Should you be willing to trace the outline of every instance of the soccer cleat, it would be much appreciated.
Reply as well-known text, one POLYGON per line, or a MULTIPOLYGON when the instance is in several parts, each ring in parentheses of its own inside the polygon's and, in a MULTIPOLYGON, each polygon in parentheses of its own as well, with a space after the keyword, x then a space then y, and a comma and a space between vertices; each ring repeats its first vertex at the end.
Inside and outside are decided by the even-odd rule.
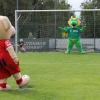
POLYGON ((81 54, 85 54, 86 52, 85 51, 81 51, 81 54))
POLYGON ((70 54, 70 51, 65 51, 65 54, 70 54))
POLYGON ((23 75, 22 77, 22 81, 19 85, 19 88, 22 88, 28 85, 30 78, 28 75, 23 75))
POLYGON ((1 87, 0 86, 0 91, 7 91, 11 90, 11 86, 7 84, 6 83, 6 87, 5 88, 1 87))

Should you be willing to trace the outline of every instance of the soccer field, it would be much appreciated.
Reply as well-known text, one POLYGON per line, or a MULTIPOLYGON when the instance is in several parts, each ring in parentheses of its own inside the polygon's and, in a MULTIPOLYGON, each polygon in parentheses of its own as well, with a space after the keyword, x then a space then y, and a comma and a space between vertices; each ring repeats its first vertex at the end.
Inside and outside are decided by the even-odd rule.
POLYGON ((12 77, 8 81, 8 83, 12 86, 13 90, 12 91, 4 92, 0 92, 0 100, 100 100, 100 54, 98 53, 78 54, 72 54, 68 55, 61 52, 34 52, 32 53, 19 53, 20 64, 23 74, 27 74, 30 75, 31 79, 30 83, 28 87, 24 89, 15 89, 17 88, 15 82, 12 77))

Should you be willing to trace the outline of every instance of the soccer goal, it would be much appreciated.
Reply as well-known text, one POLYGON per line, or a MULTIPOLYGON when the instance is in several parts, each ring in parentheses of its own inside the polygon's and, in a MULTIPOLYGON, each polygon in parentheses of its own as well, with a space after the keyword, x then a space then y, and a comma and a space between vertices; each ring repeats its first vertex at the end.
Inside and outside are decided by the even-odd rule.
POLYGON ((99 51, 100 49, 99 40, 100 42, 100 9, 85 9, 83 10, 15 10, 15 26, 17 33, 15 37, 15 47, 17 52, 18 50, 17 44, 20 39, 23 39, 25 44, 26 50, 29 51, 38 51, 47 50, 45 51, 52 50, 64 50, 67 46, 67 35, 63 33, 59 30, 59 27, 64 27, 68 26, 67 20, 73 15, 75 15, 79 17, 81 21, 81 28, 82 26, 84 30, 81 35, 82 41, 83 46, 85 50, 90 51, 99 51))

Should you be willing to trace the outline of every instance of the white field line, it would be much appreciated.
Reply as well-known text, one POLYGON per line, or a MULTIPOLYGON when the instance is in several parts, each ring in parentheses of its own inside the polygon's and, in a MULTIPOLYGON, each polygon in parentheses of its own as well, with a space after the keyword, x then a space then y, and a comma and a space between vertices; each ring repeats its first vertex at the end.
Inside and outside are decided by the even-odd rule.
POLYGON ((42 65, 53 65, 64 64, 68 65, 66 64, 73 65, 87 65, 96 66, 100 66, 100 63, 91 62, 87 63, 83 63, 85 62, 81 63, 75 62, 77 63, 73 62, 28 62, 24 63, 26 62, 20 64, 28 65, 32 65, 36 64, 40 65, 44 64, 42 65))

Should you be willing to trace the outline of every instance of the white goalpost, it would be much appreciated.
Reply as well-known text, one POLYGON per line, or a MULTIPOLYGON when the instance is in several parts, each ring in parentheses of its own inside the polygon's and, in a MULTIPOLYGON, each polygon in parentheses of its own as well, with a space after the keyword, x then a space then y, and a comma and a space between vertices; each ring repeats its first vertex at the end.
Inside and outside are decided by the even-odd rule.
POLYGON ((62 50, 66 48, 67 42, 66 43, 67 38, 63 37, 60 33, 58 29, 59 26, 63 27, 67 26, 67 22, 71 15, 77 14, 75 15, 78 16, 77 13, 79 13, 81 20, 83 26, 87 26, 86 27, 85 33, 82 33, 82 41, 84 45, 85 49, 90 50, 100 49, 97 44, 98 44, 99 39, 100 38, 96 37, 96 33, 100 32, 98 31, 100 30, 96 28, 100 26, 96 24, 98 23, 96 22, 100 23, 99 20, 97 21, 98 16, 100 16, 99 13, 100 13, 100 9, 83 9, 81 10, 15 10, 15 25, 17 35, 16 33, 15 37, 15 49, 17 53, 18 51, 18 49, 17 44, 19 39, 22 38, 25 40, 27 50, 31 51, 38 50, 46 49, 47 50, 52 50, 62 49, 62 50), (32 32, 33 36, 30 40, 28 37, 28 32, 32 32), (90 17, 90 21, 89 19, 90 17))

